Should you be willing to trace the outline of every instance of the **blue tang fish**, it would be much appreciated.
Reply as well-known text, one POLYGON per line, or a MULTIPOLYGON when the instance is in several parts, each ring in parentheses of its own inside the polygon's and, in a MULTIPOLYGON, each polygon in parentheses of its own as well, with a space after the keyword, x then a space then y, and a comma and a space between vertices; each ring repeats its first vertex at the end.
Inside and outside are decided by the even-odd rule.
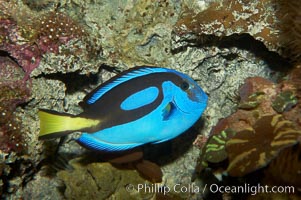
POLYGON ((83 112, 76 116, 68 114, 47 110, 40 110, 38 114, 40 119, 40 133, 39 137, 42 139, 49 139, 62 136, 77 131, 83 132, 77 140, 79 144, 87 148, 100 151, 107 151, 111 152, 127 150, 148 143, 160 143, 172 139, 176 137, 191 127, 201 116, 207 105, 207 96, 194 80, 188 76, 175 70, 156 67, 137 67, 124 72, 104 83, 94 90, 84 98, 83 105, 83 112))

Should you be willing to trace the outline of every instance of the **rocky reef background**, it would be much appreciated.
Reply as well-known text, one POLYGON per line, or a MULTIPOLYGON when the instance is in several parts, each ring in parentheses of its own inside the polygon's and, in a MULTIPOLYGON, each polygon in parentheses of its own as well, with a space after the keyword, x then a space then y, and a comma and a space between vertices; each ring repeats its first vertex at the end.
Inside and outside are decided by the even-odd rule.
MULTIPOLYGON (((120 1, 98 0, 81 1, 77 0, 0 0, 0 160, 0 193, 4 199, 70 199, 87 198, 94 199, 119 198, 124 195, 134 199, 144 199, 161 198, 157 193, 138 194, 137 192, 129 193, 124 190, 124 186, 132 181, 132 184, 146 181, 139 176, 135 170, 121 171, 107 163, 90 163, 86 165, 78 165, 78 157, 86 156, 87 152, 73 140, 78 134, 71 134, 60 148, 59 155, 67 162, 72 159, 71 164, 62 167, 56 175, 46 173, 45 165, 53 165, 58 170, 55 161, 45 162, 54 154, 58 141, 38 141, 39 128, 38 109, 42 108, 77 114, 81 112, 79 104, 85 95, 99 84, 122 71, 133 67, 145 65, 166 67, 181 71, 193 77, 209 96, 208 106, 200 121, 186 133, 172 141, 144 148, 144 156, 161 167, 163 174, 162 185, 173 187, 174 184, 188 185, 192 183, 192 178, 204 155, 201 150, 220 119, 228 117, 237 111, 243 102, 249 111, 263 102, 256 97, 248 98, 257 90, 245 89, 243 95, 240 88, 243 84, 255 87, 259 91, 265 87, 264 102, 274 102, 278 98, 276 111, 264 104, 260 112, 272 115, 280 114, 293 123, 295 129, 300 129, 300 112, 294 108, 300 108, 300 78, 293 77, 289 73, 300 74, 300 12, 301 2, 287 3, 283 1, 264 0, 260 1, 227 0, 141 1, 124 0, 120 1), (80 186, 91 185, 90 194, 84 194, 80 186), (102 171, 115 179, 103 178, 102 171), (256 79, 246 79, 252 77, 261 77, 260 82, 256 79), (284 77, 292 82, 283 83, 284 77), (104 182, 108 184, 110 188, 105 188, 104 182), (260 85, 266 81, 270 84, 260 85)), ((207 198, 200 193, 181 193, 168 196, 172 199, 198 199, 207 198)), ((255 118, 248 124, 235 131, 239 132, 257 123, 255 118)), ((202 188, 204 181, 198 176, 195 182, 202 188)), ((296 138, 292 145, 300 142, 300 136, 296 132, 296 138)), ((216 133, 223 132, 221 127, 216 133)), ((246 113, 245 118, 252 114, 246 113)))

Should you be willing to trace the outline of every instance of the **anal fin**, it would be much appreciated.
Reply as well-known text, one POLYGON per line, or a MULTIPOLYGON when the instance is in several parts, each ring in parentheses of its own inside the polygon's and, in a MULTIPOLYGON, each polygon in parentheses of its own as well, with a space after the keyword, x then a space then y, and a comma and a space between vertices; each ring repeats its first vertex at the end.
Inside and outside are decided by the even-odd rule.
POLYGON ((110 152, 123 151, 131 149, 136 147, 142 145, 142 143, 124 143, 126 144, 118 143, 111 143, 101 140, 100 140, 93 136, 93 134, 83 133, 80 138, 77 139, 77 142, 81 144, 83 146, 89 149, 99 151, 106 151, 110 152))

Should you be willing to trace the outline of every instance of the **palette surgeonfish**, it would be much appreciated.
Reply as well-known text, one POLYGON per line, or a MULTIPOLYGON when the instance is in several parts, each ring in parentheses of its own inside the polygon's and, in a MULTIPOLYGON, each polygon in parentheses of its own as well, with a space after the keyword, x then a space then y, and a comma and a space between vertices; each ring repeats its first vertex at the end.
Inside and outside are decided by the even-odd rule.
POLYGON ((41 109, 38 114, 40 121, 40 139, 49 139, 63 136, 76 131, 82 132, 81 136, 77 139, 78 143, 87 148, 100 151, 108 151, 110 152, 126 150, 149 143, 155 144, 170 140, 176 137, 191 127, 201 116, 207 105, 207 96, 198 84, 190 77, 180 72, 171 69, 155 67, 136 67, 122 73, 102 84, 85 97, 83 101, 83 112, 77 115, 73 115, 59 112, 41 109))

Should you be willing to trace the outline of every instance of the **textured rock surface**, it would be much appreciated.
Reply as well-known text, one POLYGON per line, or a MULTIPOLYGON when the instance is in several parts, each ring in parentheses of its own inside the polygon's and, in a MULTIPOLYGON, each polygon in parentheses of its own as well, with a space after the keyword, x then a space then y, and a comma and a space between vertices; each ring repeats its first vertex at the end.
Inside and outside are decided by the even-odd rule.
POLYGON ((121 199, 150 199, 155 193, 149 192, 137 192, 137 184, 150 184, 150 183, 142 179, 139 175, 135 170, 120 170, 112 166, 108 163, 99 163, 81 164, 80 159, 76 159, 71 161, 71 165, 75 168, 71 171, 62 171, 58 173, 58 177, 63 180, 66 186, 65 195, 67 199, 114 199, 114 198, 121 199))
POLYGON ((118 3, 109 3, 112 1, 103 1, 85 5, 85 7, 89 12, 85 15, 84 19, 89 27, 93 28, 97 27, 98 33, 101 39, 104 50, 104 56, 108 59, 107 64, 114 65, 123 68, 132 67, 136 65, 156 65, 167 66, 166 58, 171 56, 169 55, 170 34, 174 23, 176 22, 180 7, 180 2, 174 1, 160 1, 154 2, 150 0, 145 1, 139 1, 135 2, 131 1, 118 1, 118 3))
POLYGON ((52 200, 56 200, 65 199, 61 191, 60 190, 63 186, 61 182, 56 178, 52 177, 48 177, 39 173, 34 176, 33 180, 28 183, 24 188, 22 197, 25 199, 35 199, 52 200))
MULTIPOLYGON (((52 2, 45 0, 38 3, 28 0, 22 0, 16 4, 36 13, 55 10, 65 13, 82 26, 89 35, 88 40, 72 40, 59 46, 57 52, 46 52, 41 58, 40 64, 31 74, 31 95, 26 105, 17 108, 17 114, 22 120, 22 126, 25 133, 25 143, 28 147, 28 153, 37 164, 47 154, 54 151, 57 141, 43 142, 38 141, 39 124, 37 114, 38 108, 52 109, 57 111, 77 114, 82 111, 78 104, 88 92, 120 71, 139 65, 151 65, 172 68, 186 73, 195 79, 209 95, 208 107, 200 121, 184 136, 176 139, 166 144, 160 144, 158 148, 150 148, 146 150, 150 152, 152 160, 161 164, 164 174, 163 183, 172 188, 176 184, 187 185, 191 183, 191 179, 199 153, 199 149, 191 146, 197 135, 208 135, 212 127, 217 123, 219 118, 226 117, 235 111, 238 102, 237 91, 247 77, 260 76, 275 81, 281 75, 270 67, 278 67, 283 63, 279 55, 268 51, 278 48, 276 20, 271 1, 264 1, 248 5, 242 1, 238 1, 234 4, 229 4, 230 1, 211 1, 207 0, 197 1, 133 1, 129 0, 119 1, 101 1, 57 0, 52 2), (204 20, 202 26, 198 26, 201 20, 211 13, 219 13, 217 21, 204 20), (203 37, 202 33, 215 35, 212 37, 203 37), (168 152, 161 155, 160 147, 168 152), (222 25, 221 20, 226 16, 226 23, 222 25), (236 33, 248 33, 243 36, 237 36, 236 33), (214 31, 218 24, 218 35, 214 31), (200 28, 194 30, 193 24, 200 28), (231 17, 227 9, 231 8, 231 17), (269 9, 262 9, 265 5, 269 9)), ((84 150, 73 139, 79 134, 71 134, 60 149, 60 154, 76 157, 83 154, 84 150)), ((47 200, 48 196, 36 196, 33 188, 40 184, 48 185, 51 180, 39 175, 26 185, 25 195, 47 200)), ((182 193, 182 198, 200 198, 200 194, 182 193)), ((23 188, 16 187, 20 196, 23 188)), ((63 197, 57 194, 54 198, 63 197)), ((71 196, 66 191, 65 196, 71 196)))
POLYGON ((237 33, 237 34, 248 33, 256 39, 265 43, 270 50, 276 50, 280 47, 279 40, 279 28, 278 24, 279 20, 276 14, 279 9, 279 3, 270 0, 256 1, 249 0, 245 1, 241 0, 236 1, 225 0, 221 1, 213 1, 207 5, 205 9, 200 12, 197 12, 191 8, 184 9, 175 27, 175 31, 177 34, 182 36, 186 34, 206 35, 227 36, 237 33))

